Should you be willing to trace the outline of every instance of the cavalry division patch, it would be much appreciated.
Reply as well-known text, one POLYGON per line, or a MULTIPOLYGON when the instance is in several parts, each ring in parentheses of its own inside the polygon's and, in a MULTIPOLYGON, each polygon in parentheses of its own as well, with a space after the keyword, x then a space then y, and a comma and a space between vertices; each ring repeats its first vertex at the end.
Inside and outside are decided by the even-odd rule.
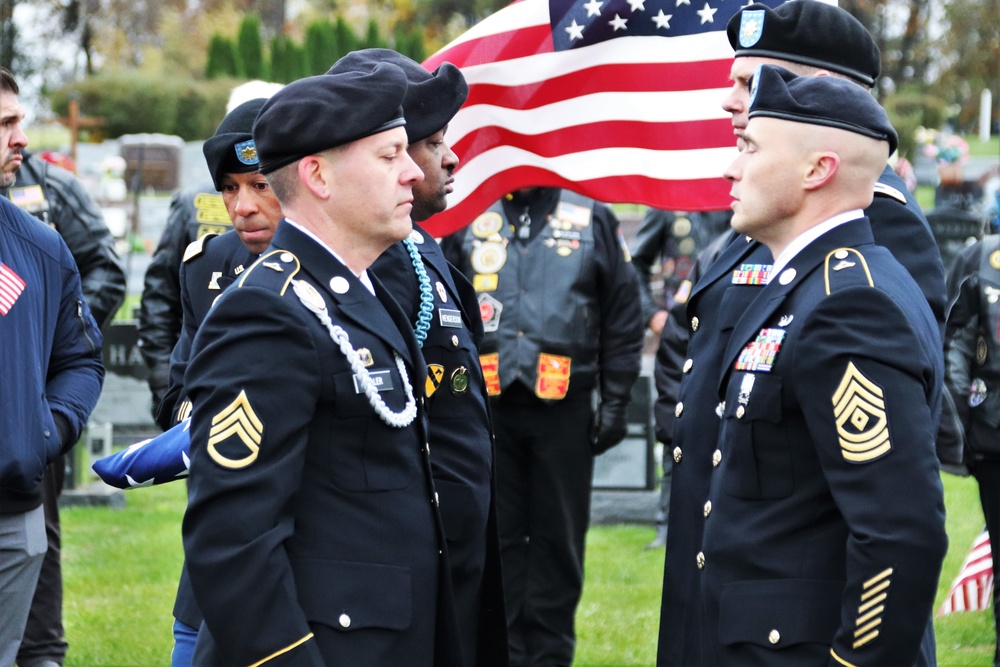
POLYGON ((427 369, 427 376, 425 384, 425 395, 429 398, 436 392, 444 377, 445 371, 444 365, 436 364, 428 364, 427 369))
POLYGON ((237 469, 247 467, 257 459, 264 426, 253 410, 245 391, 241 391, 234 401, 213 417, 207 448, 208 453, 217 464, 226 468, 237 469), (245 451, 250 452, 242 457, 235 456, 245 451), (240 444, 232 441, 234 437, 240 444))
POLYGON ((865 463, 873 461, 891 450, 883 390, 877 385, 863 375, 853 362, 849 362, 844 375, 832 399, 835 421, 842 455, 846 461, 853 463, 865 463))

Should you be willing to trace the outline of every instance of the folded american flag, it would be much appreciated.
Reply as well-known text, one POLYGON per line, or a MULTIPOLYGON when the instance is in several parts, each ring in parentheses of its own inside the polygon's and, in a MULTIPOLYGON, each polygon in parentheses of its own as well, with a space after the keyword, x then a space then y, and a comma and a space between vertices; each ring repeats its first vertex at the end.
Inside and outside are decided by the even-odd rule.
POLYGON ((989 608, 993 594, 994 576, 992 567, 991 548, 988 532, 984 530, 975 540, 971 550, 953 583, 948 596, 937 613, 940 616, 954 612, 980 610, 989 608))
POLYGON ((155 437, 139 442, 110 456, 97 460, 92 464, 92 468, 105 483, 116 488, 127 489, 162 484, 187 477, 189 472, 190 418, 155 437))

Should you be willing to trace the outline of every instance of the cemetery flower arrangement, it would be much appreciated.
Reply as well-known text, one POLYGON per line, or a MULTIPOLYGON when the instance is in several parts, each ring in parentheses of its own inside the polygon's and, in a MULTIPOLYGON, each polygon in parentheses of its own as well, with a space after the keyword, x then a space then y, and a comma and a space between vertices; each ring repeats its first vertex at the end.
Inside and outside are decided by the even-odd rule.
POLYGON ((922 151, 925 156, 934 159, 940 165, 960 164, 965 162, 969 155, 969 145, 962 137, 948 132, 941 132, 937 130, 919 127, 916 132, 917 143, 922 146, 922 151))

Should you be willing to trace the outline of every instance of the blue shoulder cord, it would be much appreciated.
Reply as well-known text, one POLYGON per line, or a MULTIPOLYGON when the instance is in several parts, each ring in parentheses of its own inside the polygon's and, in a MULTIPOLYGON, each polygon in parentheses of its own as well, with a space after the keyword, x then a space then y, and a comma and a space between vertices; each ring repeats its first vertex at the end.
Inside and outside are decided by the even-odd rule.
POLYGON ((421 348, 427 336, 433 312, 433 293, 424 263, 412 239, 407 238, 402 241, 409 252, 411 259, 420 287, 420 308, 414 330, 415 335, 421 348))

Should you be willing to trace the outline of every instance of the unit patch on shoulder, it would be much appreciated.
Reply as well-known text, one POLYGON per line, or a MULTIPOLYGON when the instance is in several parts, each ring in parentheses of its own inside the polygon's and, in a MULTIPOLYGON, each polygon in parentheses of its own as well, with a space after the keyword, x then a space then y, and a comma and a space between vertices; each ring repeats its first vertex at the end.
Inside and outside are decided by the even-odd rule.
POLYGON ((876 460, 891 450, 891 445, 883 389, 863 375, 853 362, 849 362, 843 377, 832 399, 835 421, 842 455, 845 460, 852 463, 866 463, 876 460))
POLYGON ((206 233, 188 245, 185 250, 182 260, 183 263, 186 263, 192 259, 200 255, 204 252, 207 240, 219 235, 215 233, 206 233))
POLYGON ((258 457, 264 426, 253 410, 245 391, 242 390, 235 400, 213 417, 207 446, 207 450, 212 459, 220 466, 231 469, 240 469, 251 465, 258 457))
POLYGON ((874 194, 892 198, 906 205, 906 197, 901 191, 893 187, 880 182, 876 182, 874 188, 874 194))

